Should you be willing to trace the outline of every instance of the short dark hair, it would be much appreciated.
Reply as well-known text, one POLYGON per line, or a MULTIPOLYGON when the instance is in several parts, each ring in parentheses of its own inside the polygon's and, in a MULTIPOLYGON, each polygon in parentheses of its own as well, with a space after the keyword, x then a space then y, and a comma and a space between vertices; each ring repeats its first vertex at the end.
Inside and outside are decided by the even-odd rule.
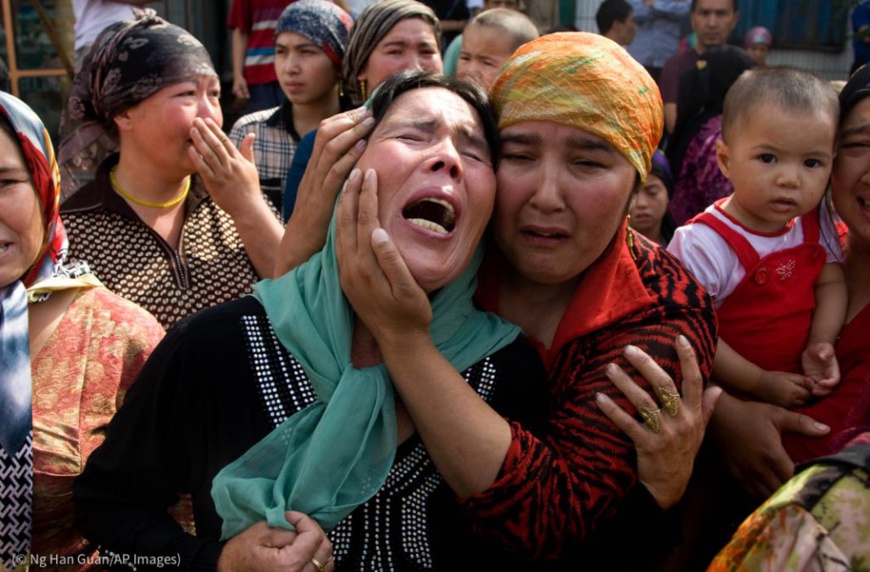
POLYGON ((787 66, 773 66, 775 67, 756 68, 743 72, 728 91, 724 101, 722 120, 722 135, 726 143, 735 127, 763 105, 774 104, 786 110, 800 113, 822 110, 829 112, 836 126, 839 115, 839 104, 837 94, 830 84, 813 73, 799 68, 787 66))
POLYGON ((608 33, 615 22, 624 22, 633 12, 632 6, 625 0, 604 0, 599 7, 595 16, 599 31, 602 35, 608 33))
POLYGON ((392 75, 378 87, 371 100, 371 109, 375 122, 369 133, 374 131, 396 99, 404 93, 421 88, 443 88, 457 95, 471 106, 479 116, 485 139, 488 145, 493 169, 497 168, 499 155, 499 138, 497 124, 487 94, 479 87, 473 83, 431 72, 406 70, 392 75))
MULTIPOLYGON (((698 0, 691 0, 691 3, 690 12, 694 12, 696 8, 698 0)), ((738 12, 738 0, 732 0, 732 4, 733 10, 734 12, 738 12)))
POLYGON ((539 37, 539 31, 531 19, 526 15, 516 10, 505 8, 493 8, 481 12, 470 21, 469 26, 474 25, 496 29, 499 34, 510 41, 511 51, 515 50, 524 44, 539 37))

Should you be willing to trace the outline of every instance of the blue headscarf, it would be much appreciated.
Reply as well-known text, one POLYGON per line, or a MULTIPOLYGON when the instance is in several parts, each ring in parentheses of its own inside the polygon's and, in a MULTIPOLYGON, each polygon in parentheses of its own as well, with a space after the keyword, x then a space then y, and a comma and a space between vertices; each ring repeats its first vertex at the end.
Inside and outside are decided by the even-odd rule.
POLYGON ((283 32, 292 32, 308 38, 326 53, 339 71, 347 48, 349 32, 352 25, 352 17, 333 2, 326 0, 299 0, 287 6, 280 15, 275 30, 276 37, 283 32))

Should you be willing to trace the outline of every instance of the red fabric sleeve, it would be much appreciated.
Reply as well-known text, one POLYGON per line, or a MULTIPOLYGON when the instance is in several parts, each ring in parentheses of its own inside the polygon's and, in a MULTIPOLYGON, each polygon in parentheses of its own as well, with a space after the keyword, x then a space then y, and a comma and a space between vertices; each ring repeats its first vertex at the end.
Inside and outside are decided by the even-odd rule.
POLYGON ((611 517, 637 480, 636 460, 633 442, 600 411, 593 400, 597 391, 606 394, 632 415, 637 411, 603 373, 611 361, 631 373, 639 385, 648 389, 649 385, 628 363, 621 353, 626 345, 633 344, 651 355, 681 387, 681 374, 674 346, 676 336, 684 334, 695 349, 705 380, 709 379, 716 342, 716 322, 712 302, 703 287, 670 255, 644 241, 638 250, 638 271, 654 302, 608 326, 577 338, 563 346, 550 368, 550 403, 552 414, 545 434, 539 438, 516 424, 512 425, 514 439, 496 483, 484 493, 462 500, 479 533, 501 545, 510 546, 529 559, 558 559, 572 544, 584 540, 601 519, 611 517))

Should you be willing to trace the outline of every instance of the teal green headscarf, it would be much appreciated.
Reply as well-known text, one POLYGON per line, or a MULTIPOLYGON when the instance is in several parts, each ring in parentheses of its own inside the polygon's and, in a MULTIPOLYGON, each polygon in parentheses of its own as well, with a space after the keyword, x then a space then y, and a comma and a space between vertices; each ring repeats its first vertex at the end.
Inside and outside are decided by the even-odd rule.
MULTIPOLYGON (((327 532, 381 488, 393 463, 398 440, 392 383, 384 365, 356 370, 351 364, 350 355, 354 314, 341 289, 334 246, 336 219, 333 215, 325 248, 308 262, 278 279, 261 281, 254 288, 254 295, 263 305, 279 340, 306 370, 319 400, 293 415, 216 476, 211 490, 218 513, 223 520, 222 538, 231 538, 264 518, 273 527, 291 528, 283 512, 294 509, 311 515, 327 532)), ((459 278, 432 296, 433 319, 430 328, 435 345, 460 373, 514 340, 521 330, 492 314, 479 311, 471 304, 483 246, 478 245, 470 265, 459 278)))

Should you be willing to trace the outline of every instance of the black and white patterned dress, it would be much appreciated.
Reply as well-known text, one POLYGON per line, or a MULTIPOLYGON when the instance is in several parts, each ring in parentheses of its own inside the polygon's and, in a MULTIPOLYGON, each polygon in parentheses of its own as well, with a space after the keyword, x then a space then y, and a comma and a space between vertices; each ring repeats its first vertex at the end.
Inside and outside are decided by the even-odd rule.
MULTIPOLYGON (((304 370, 279 342, 260 303, 251 296, 205 311, 173 328, 154 353, 109 428, 107 442, 93 453, 75 488, 79 524, 87 538, 117 553, 181 554, 182 562, 191 569, 213 569, 220 552, 220 521, 209 493, 213 477, 290 415, 317 399, 304 370), (177 492, 189 492, 193 499, 197 537, 188 536, 167 517, 163 508, 174 504, 177 492)), ((472 522, 461 511, 453 494, 439 474, 416 434, 399 445, 393 466, 381 491, 339 524, 330 534, 338 570, 461 570, 474 563, 482 569, 499 562, 509 562, 507 555, 484 546, 472 533, 472 522)), ((505 416, 534 426, 543 420, 546 389, 539 359, 524 337, 468 369, 463 375, 479 394, 505 416)))

